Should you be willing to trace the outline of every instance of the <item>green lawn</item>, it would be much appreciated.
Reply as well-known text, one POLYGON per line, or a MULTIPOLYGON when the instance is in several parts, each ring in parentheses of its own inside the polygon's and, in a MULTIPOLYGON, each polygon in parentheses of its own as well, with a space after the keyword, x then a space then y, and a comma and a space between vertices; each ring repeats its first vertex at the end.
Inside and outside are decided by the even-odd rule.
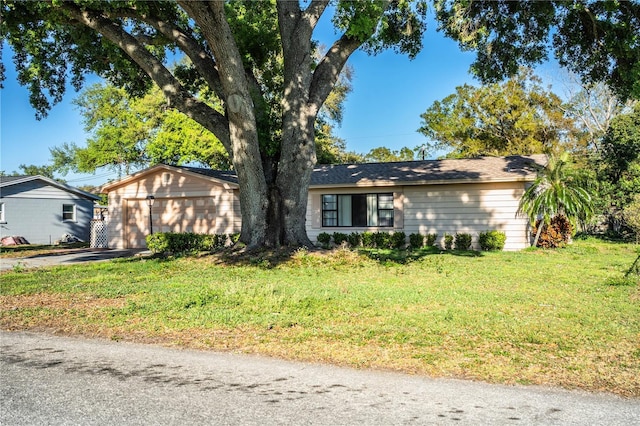
POLYGON ((640 285, 637 275, 622 277, 638 255, 638 246, 585 239, 558 251, 527 251, 511 253, 456 253, 422 252, 418 253, 374 252, 359 254, 342 250, 322 255, 302 251, 279 263, 269 258, 255 258, 241 264, 231 264, 211 256, 200 258, 129 260, 28 271, 12 271, 1 275, 0 326, 5 329, 29 329, 212 349, 260 353, 294 359, 327 362, 359 367, 390 369, 435 376, 470 378, 503 383, 534 383, 612 392, 628 396, 640 397, 640 285))

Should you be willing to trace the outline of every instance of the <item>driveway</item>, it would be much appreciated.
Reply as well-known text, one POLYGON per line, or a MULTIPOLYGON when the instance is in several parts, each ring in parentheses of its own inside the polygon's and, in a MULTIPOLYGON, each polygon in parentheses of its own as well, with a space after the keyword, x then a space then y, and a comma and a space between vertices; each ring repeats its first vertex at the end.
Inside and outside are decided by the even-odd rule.
POLYGON ((258 425, 531 425, 589 425, 628 426, 640 424, 640 400, 536 386, 506 386, 459 380, 437 379, 386 372, 349 369, 326 365, 284 361, 257 356, 175 349, 111 341, 60 337, 36 333, 13 333, 0 331, 0 369, 2 373, 0 391, 0 425, 258 425))
POLYGON ((145 252, 145 249, 115 249, 93 248, 85 249, 73 249, 58 253, 53 252, 45 254, 18 258, 4 258, 0 259, 0 271, 9 270, 16 268, 34 268, 61 265, 68 265, 86 262, 105 261, 117 258, 132 257, 145 252))

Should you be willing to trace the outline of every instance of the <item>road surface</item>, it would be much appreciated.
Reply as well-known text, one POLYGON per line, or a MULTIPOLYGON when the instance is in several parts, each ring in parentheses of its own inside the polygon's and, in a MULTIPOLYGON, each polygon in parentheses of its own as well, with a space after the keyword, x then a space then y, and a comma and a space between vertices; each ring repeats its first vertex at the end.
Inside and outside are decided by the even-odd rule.
POLYGON ((504 386, 457 380, 441 380, 393 373, 358 370, 305 363, 290 362, 254 356, 174 349, 110 341, 60 337, 45 334, 0 332, 0 425, 356 425, 640 425, 640 400, 538 387, 504 386))

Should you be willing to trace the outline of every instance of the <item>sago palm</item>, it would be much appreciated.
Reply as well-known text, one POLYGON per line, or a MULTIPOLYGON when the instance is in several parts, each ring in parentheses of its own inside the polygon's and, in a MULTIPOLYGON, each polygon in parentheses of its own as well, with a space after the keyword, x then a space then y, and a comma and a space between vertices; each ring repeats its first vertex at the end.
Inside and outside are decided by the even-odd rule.
POLYGON ((563 215, 570 219, 588 220, 594 213, 594 186, 584 172, 573 167, 570 163, 568 153, 557 156, 550 156, 547 166, 539 169, 537 178, 525 192, 519 204, 518 215, 527 216, 533 225, 538 218, 542 221, 534 240, 533 247, 537 245, 543 225, 549 225, 551 219, 557 215, 563 215))

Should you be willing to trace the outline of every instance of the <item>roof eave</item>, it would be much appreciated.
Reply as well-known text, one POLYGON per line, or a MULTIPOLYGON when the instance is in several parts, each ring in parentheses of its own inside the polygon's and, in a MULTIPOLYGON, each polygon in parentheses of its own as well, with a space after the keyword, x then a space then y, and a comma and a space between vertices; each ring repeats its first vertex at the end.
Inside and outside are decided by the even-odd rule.
POLYGON ((146 175, 151 174, 160 169, 163 169, 173 171, 177 173, 183 174, 215 182, 221 184, 226 189, 232 189, 230 190, 238 189, 239 185, 235 183, 198 173, 179 167, 161 164, 148 168, 127 176, 124 178, 117 181, 111 182, 104 185, 100 188, 100 193, 107 193, 119 187, 134 181, 146 175))
POLYGON ((468 184, 491 183, 520 182, 530 182, 535 180, 535 176, 517 176, 519 177, 481 179, 483 180, 473 179, 451 179, 429 180, 412 181, 364 180, 353 183, 314 184, 309 186, 310 189, 318 189, 344 187, 355 187, 359 188, 370 187, 384 187, 407 186, 442 185, 449 184, 468 184))
POLYGON ((91 199, 95 201, 100 200, 100 197, 96 195, 68 185, 56 181, 45 176, 39 175, 35 175, 33 176, 26 176, 21 179, 17 179, 7 182, 2 183, 1 187, 6 187, 20 184, 25 183, 36 180, 40 180, 50 185, 71 193, 78 195, 82 197, 91 199))

